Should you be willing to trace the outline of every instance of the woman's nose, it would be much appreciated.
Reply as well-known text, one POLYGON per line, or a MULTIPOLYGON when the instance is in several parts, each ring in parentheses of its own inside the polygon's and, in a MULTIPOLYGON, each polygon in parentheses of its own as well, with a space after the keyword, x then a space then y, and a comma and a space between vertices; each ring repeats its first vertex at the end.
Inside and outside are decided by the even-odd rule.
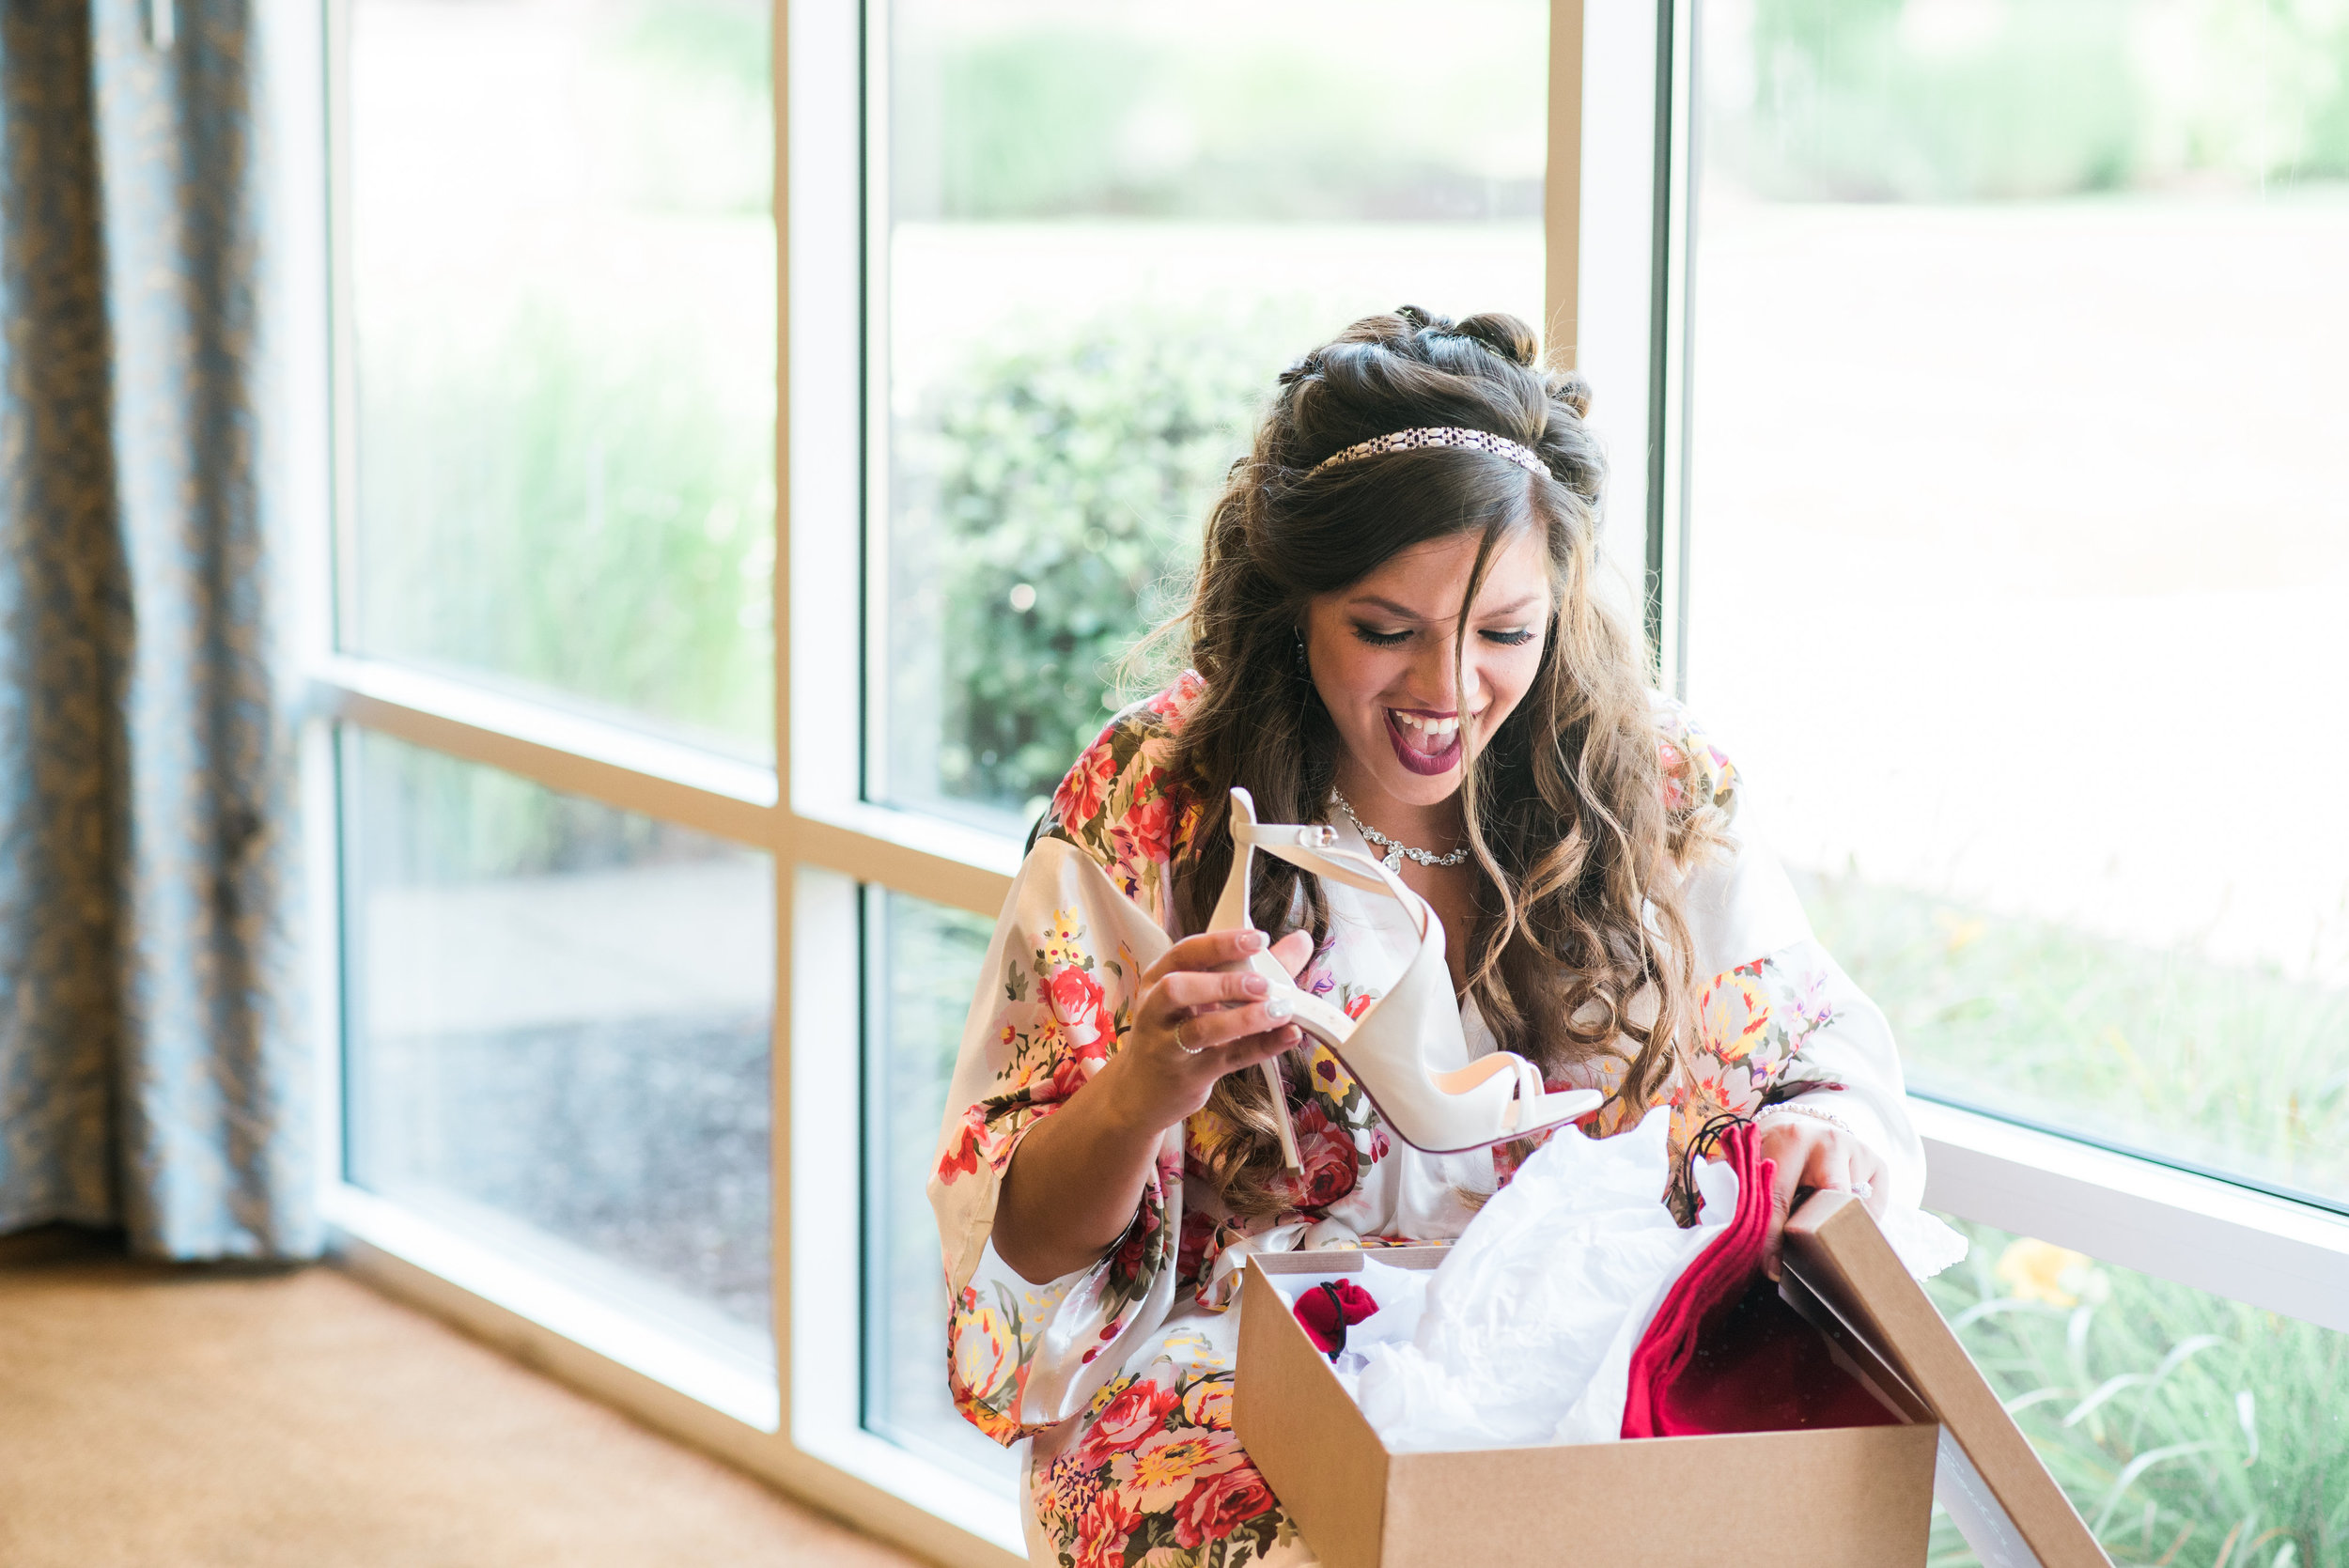
POLYGON ((1430 706, 1441 710, 1463 712, 1473 710, 1479 704, 1483 683, 1474 658, 1474 649, 1457 650, 1447 641, 1432 649, 1421 673, 1422 688, 1430 693, 1430 706), (1460 657, 1460 690, 1455 696, 1455 657, 1460 657))

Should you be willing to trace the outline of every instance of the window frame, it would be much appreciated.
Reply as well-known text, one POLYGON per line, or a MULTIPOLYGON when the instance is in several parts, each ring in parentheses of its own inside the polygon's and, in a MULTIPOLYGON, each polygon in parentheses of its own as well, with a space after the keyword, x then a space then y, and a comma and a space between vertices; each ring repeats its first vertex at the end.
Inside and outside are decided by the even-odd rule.
MULTIPOLYGON (((1987 1110, 1912 1094, 1907 1103, 1928 1155, 1927 1206, 2072 1249, 2113 1265, 2349 1333, 2349 1216, 2321 1202, 2301 1202, 2257 1180, 2174 1165, 2071 1131, 2030 1125, 1987 1110)), ((1642 511, 1649 631, 1661 683, 1685 695, 1689 572, 1698 559, 1688 489, 1692 395, 1690 349, 1698 304, 1692 279, 1698 144, 1692 129, 1699 0, 1632 0, 1612 15, 1616 51, 1585 76, 1594 96, 1626 82, 1652 81, 1648 295, 1639 300, 1627 287, 1603 302, 1583 293, 1583 319, 1610 308, 1650 323, 1648 374, 1636 383, 1649 409, 1642 511), (1636 58, 1627 38, 1636 31, 1650 39, 1645 60, 1636 58)), ((1595 228, 1587 199, 1583 242, 1586 269, 1595 247, 1636 248, 1627 201, 1610 214, 1614 234, 1595 228)), ((1618 444, 1616 484, 1627 468, 1618 444)))
MULTIPOLYGON (((932 1560, 1003 1566, 1025 1560, 1015 1502, 863 1428, 860 1207, 839 1202, 841 1175, 861 1171, 859 1086, 863 1034, 859 973, 860 887, 888 888, 992 918, 1020 858, 1017 841, 864 799, 871 707, 865 701, 876 474, 867 291, 880 155, 873 4, 774 0, 778 355, 775 766, 768 768, 337 647, 334 629, 355 494, 347 242, 349 0, 315 6, 262 8, 281 59, 317 61, 319 76, 280 73, 280 210, 301 286, 286 295, 293 385, 332 416, 288 415, 316 456, 287 459, 298 524, 288 553, 293 650, 308 696, 300 749, 323 1212, 345 1266, 545 1370, 873 1533, 932 1560), (775 1368, 764 1373, 721 1362, 342 1180, 340 881, 335 730, 363 728, 764 851, 774 863, 777 940, 772 1057, 775 1368), (859 679, 838 679, 842 649, 858 653, 859 679)), ((1545 315, 1558 355, 1601 389, 1594 418, 1617 457, 1604 547, 1645 611, 1662 680, 1681 684, 1691 538, 1686 519, 1692 0, 1552 1, 1545 315)), ((1911 1099, 1930 1160, 1929 1204, 2175 1281, 2349 1332, 2349 1218, 1958 1107, 1911 1099)))

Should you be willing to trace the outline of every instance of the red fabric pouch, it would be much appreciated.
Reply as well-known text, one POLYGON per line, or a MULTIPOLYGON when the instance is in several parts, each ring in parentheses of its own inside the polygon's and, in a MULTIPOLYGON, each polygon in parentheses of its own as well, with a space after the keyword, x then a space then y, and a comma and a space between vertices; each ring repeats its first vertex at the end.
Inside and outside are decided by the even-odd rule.
POLYGON ((1739 1181, 1738 1209, 1729 1227, 1688 1266, 1667 1293, 1632 1358, 1628 1393, 1621 1434, 1624 1438, 1894 1424, 1899 1421, 1832 1358, 1826 1339, 1785 1302, 1761 1268, 1776 1162, 1761 1158, 1756 1129, 1742 1122, 1722 1136, 1721 1146, 1739 1181))
POLYGON ((1378 1310, 1376 1300, 1359 1285, 1348 1280, 1318 1286, 1302 1294, 1295 1304, 1294 1314, 1312 1343, 1323 1353, 1333 1358, 1346 1346, 1347 1327, 1374 1314, 1378 1310))

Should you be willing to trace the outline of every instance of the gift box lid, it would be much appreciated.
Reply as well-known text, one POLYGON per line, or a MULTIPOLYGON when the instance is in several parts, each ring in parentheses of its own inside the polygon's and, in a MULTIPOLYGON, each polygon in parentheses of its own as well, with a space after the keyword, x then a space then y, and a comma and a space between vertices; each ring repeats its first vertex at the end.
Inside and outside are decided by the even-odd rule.
POLYGON ((1844 1192, 1814 1192, 1790 1218, 1785 1233, 1789 1298, 1859 1361, 1897 1401, 1904 1392, 1928 1407, 1941 1424, 1935 1493, 1986 1568, 2109 1568, 2109 1560, 1919 1282, 1909 1275, 1862 1204, 1844 1192))

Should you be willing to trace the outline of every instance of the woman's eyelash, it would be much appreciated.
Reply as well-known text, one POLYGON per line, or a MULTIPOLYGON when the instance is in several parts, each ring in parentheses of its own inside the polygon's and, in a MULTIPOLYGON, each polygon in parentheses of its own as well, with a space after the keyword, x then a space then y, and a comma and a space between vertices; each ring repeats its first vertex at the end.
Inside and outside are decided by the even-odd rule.
MULTIPOLYGON (((1412 635, 1408 630, 1382 631, 1357 623, 1352 629, 1358 639, 1371 645, 1384 647, 1396 645, 1412 635)), ((1518 646, 1532 641, 1535 635, 1531 629, 1518 629, 1512 630, 1486 630, 1479 634, 1488 643, 1504 646, 1518 646)))

